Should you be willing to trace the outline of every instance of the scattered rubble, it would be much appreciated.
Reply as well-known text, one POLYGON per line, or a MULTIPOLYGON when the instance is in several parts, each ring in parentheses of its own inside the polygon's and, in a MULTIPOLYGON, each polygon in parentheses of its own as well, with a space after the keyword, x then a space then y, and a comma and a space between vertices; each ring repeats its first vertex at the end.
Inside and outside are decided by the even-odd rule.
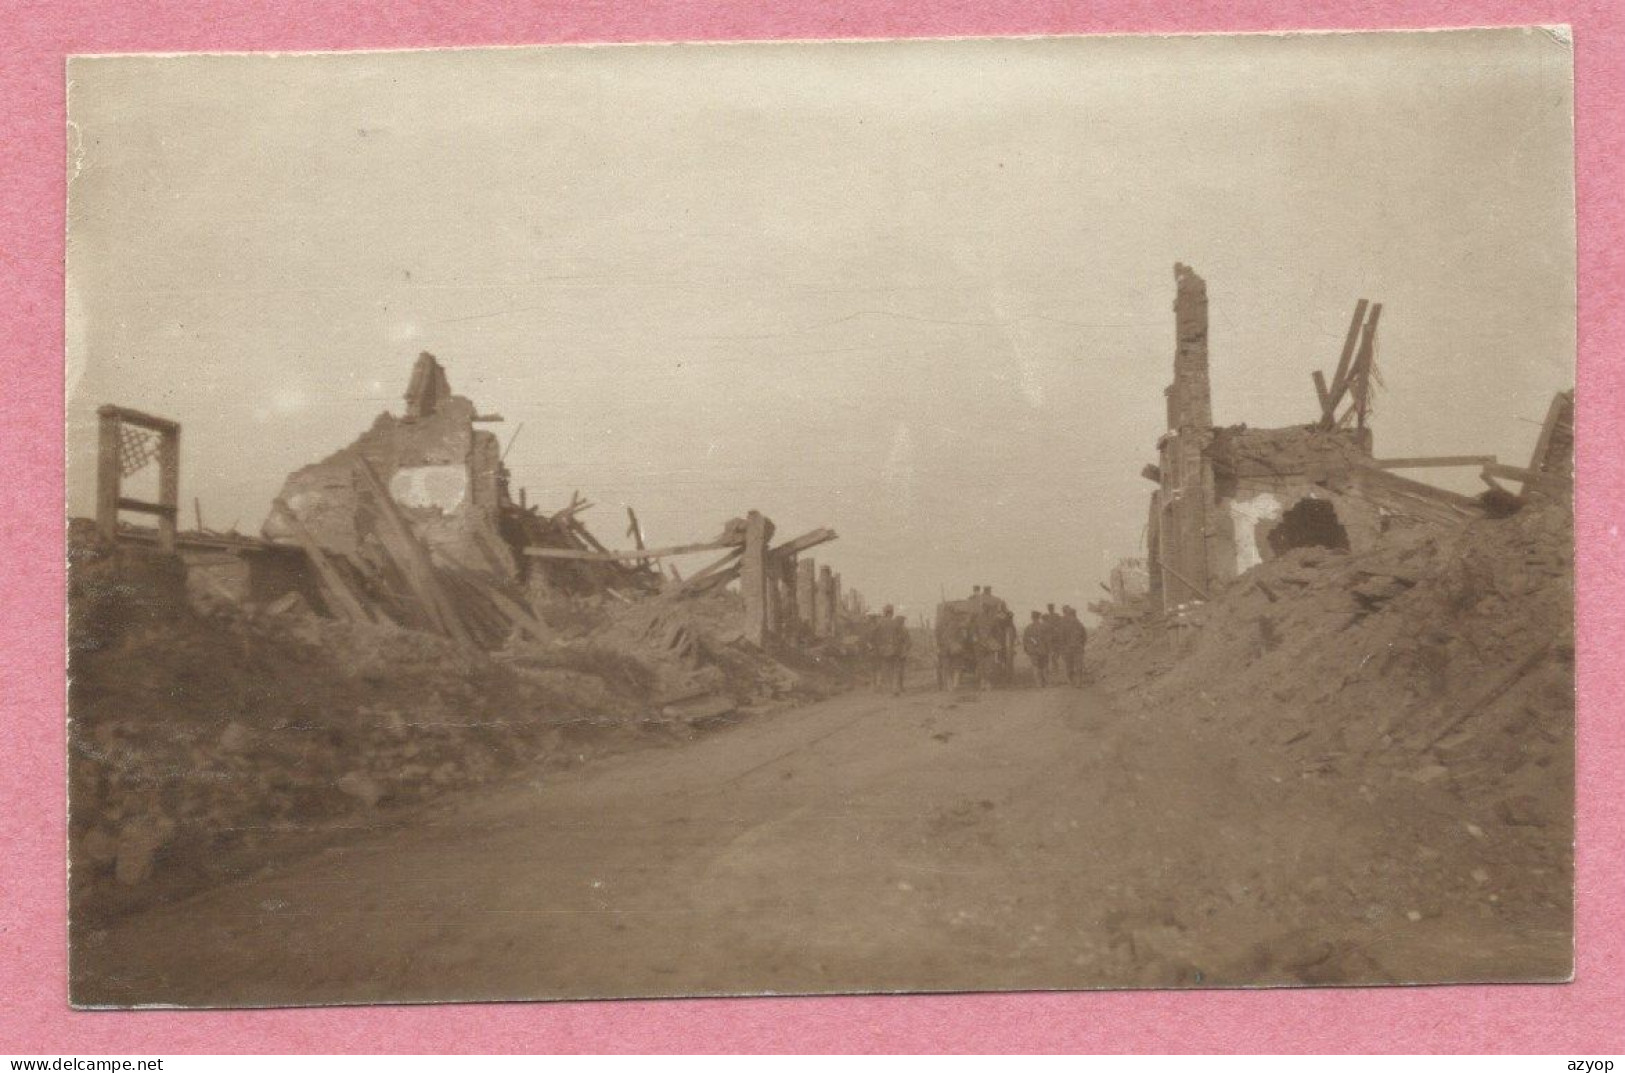
POLYGON ((406 811, 498 778, 538 776, 607 753, 679 741, 736 718, 804 702, 843 687, 847 671, 838 660, 802 659, 794 669, 739 637, 740 597, 724 591, 679 601, 576 600, 555 605, 545 641, 517 633, 489 652, 432 633, 321 617, 297 591, 260 605, 202 596, 179 559, 125 546, 110 553, 84 524, 74 526, 70 560, 70 697, 72 897, 77 920, 119 913, 222 881, 360 826, 400 823, 406 811))
POLYGON ((1094 671, 1120 708, 1179 733, 1187 724, 1234 741, 1265 770, 1286 810, 1296 794, 1347 794, 1353 824, 1363 815, 1386 826, 1382 883, 1432 904, 1469 912, 1492 911, 1552 932, 1566 932, 1571 911, 1574 774, 1573 534, 1571 512, 1556 503, 1528 507, 1511 517, 1482 519, 1448 531, 1416 531, 1362 552, 1302 547, 1257 567, 1218 591, 1210 602, 1169 617, 1148 608, 1109 616, 1092 640, 1094 671))

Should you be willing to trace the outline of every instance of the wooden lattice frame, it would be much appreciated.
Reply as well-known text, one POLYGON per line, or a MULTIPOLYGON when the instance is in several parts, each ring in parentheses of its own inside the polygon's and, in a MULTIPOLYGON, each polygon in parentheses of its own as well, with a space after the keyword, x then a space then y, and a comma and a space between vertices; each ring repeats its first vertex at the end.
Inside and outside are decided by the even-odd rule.
POLYGON ((110 545, 117 539, 119 513, 129 511, 157 516, 160 549, 169 553, 174 551, 178 513, 180 424, 173 421, 122 407, 108 405, 98 409, 99 427, 97 493, 97 525, 101 538, 110 545), (142 469, 156 459, 159 469, 159 501, 151 503, 122 496, 122 480, 142 469))

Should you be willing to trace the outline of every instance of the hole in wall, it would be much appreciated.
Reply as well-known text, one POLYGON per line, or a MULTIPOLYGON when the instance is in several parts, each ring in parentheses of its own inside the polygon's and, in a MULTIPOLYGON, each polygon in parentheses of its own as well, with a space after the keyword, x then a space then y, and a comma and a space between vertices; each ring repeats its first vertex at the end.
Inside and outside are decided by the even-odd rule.
POLYGON ((1279 521, 1268 534, 1267 541, 1274 556, 1279 556, 1294 548, 1305 547, 1321 547, 1346 550, 1350 547, 1348 534, 1339 521, 1334 506, 1326 500, 1305 498, 1284 512, 1279 521))

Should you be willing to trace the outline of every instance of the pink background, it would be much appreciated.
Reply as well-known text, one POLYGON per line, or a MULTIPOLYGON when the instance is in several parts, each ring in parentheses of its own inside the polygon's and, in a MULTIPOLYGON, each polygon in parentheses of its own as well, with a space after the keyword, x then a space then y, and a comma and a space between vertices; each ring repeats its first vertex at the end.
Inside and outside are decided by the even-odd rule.
POLYGON ((1625 308, 1621 304, 1625 218, 1625 6, 1613 0, 1527 2, 1366 0, 1120 2, 813 0, 627 0, 424 0, 412 5, 349 0, 104 0, 4 0, 0 8, 0 363, 7 414, 0 422, 0 453, 9 469, 0 521, 0 835, 0 1052, 25 1053, 893 1050, 1238 1051, 1489 1051, 1588 1054, 1625 1052, 1625 734, 1619 697, 1625 690, 1625 565, 1618 525, 1625 516, 1625 308), (1569 22, 1576 41, 1580 304, 1578 505, 1580 657, 1577 978, 1573 985, 1248 992, 1022 994, 355 1008, 214 1013, 74 1013, 66 1007, 61 456, 64 145, 63 56, 74 52, 341 49, 602 41, 803 38, 1456 26, 1569 22))

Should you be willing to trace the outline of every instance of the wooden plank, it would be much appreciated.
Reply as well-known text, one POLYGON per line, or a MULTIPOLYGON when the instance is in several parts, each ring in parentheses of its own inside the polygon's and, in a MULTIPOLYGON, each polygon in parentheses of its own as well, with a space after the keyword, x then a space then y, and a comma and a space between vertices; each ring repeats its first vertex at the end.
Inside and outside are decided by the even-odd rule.
POLYGON ((387 551, 396 562, 425 609, 447 635, 467 646, 474 647, 474 641, 440 582, 427 552, 414 534, 381 480, 365 458, 359 458, 357 467, 377 502, 379 515, 384 522, 378 531, 387 551))
POLYGON ((1484 466, 1484 475, 1523 482, 1525 493, 1532 487, 1548 493, 1566 497, 1571 494, 1572 488, 1570 481, 1528 469, 1495 463, 1484 466))
POLYGON ((1479 466, 1496 463, 1497 459, 1492 455, 1467 455, 1465 456, 1431 456, 1382 459, 1374 459, 1368 464, 1386 470, 1409 468, 1442 468, 1472 466, 1479 466))
POLYGON ((766 646, 770 630, 771 614, 767 552, 772 533, 772 524, 759 511, 750 511, 747 516, 746 540, 740 564, 740 579, 744 604, 744 636, 759 648, 766 646))
POLYGON ((538 558, 560 559, 595 562, 616 562, 669 557, 724 549, 731 546, 718 542, 702 543, 650 549, 646 548, 622 551, 598 551, 530 546, 523 549, 525 555, 538 558))
POLYGON ((832 528, 819 528, 806 533, 771 549, 768 554, 775 557, 792 557, 828 542, 838 539, 838 535, 832 528))
POLYGON ((98 532, 103 543, 111 547, 118 537, 118 514, 122 477, 120 455, 120 420, 115 407, 105 406, 99 409, 96 519, 98 532))
POLYGON ((1368 305, 1368 299, 1358 299, 1346 336, 1327 401, 1322 412, 1322 427, 1330 429, 1334 420, 1335 410, 1347 388, 1351 362, 1368 305))
POLYGON ((737 576, 737 565, 743 549, 737 547, 680 583, 670 594, 674 596, 686 596, 705 591, 712 587, 713 579, 726 575, 725 581, 737 576))
POLYGON ((814 560, 797 558, 796 563, 796 583, 797 592, 796 605, 801 626, 810 632, 815 620, 816 588, 816 564, 814 560))
MULTIPOLYGON (((177 507, 160 503, 156 503, 124 497, 120 497, 116 501, 117 510, 158 516, 162 518, 166 517, 173 520, 179 512, 177 507)), ((161 533, 159 540, 162 545, 163 539, 161 533)))
POLYGON ((362 602, 355 596, 302 521, 279 496, 272 503, 273 511, 290 529, 317 573, 318 582, 331 609, 341 617, 353 622, 370 622, 371 618, 362 602))
POLYGON ((586 500, 573 501, 571 505, 551 515, 549 520, 555 523, 562 524, 582 511, 591 508, 594 504, 586 500))
POLYGON ((573 514, 565 518, 564 523, 568 530, 586 543, 592 550, 604 554, 610 554, 609 550, 596 539, 593 535, 573 514))
POLYGON ((1351 475, 1370 482, 1375 486, 1390 489, 1397 492, 1421 498, 1471 514, 1476 512, 1476 503, 1471 498, 1452 491, 1417 481, 1362 463, 1353 463, 1349 468, 1351 475))
POLYGON ((1312 371, 1312 376, 1322 414, 1324 414, 1328 407, 1330 398, 1330 392, 1324 374, 1319 370, 1312 371))
POLYGON ((538 641, 547 641, 549 637, 547 629, 526 605, 510 597, 497 586, 484 583, 482 578, 468 577, 468 581, 478 589, 509 624, 538 641))
POLYGON ((1560 392, 1554 396, 1543 424, 1528 467, 1531 471, 1544 472, 1555 434, 1565 417, 1572 415, 1573 400, 1571 395, 1560 392))
POLYGON ((739 563, 735 561, 729 567, 703 577, 693 577, 684 582, 675 595, 686 597, 701 594, 726 585, 740 577, 739 563))
POLYGON ((1349 466, 1346 479, 1350 490, 1386 510, 1436 524, 1448 526, 1455 525, 1483 515, 1481 505, 1472 498, 1406 478, 1368 465, 1349 466))
POLYGON ((1349 379, 1353 400, 1352 409, 1356 417, 1356 427, 1364 430, 1368 413, 1370 376, 1374 359, 1374 345, 1382 307, 1381 303, 1373 303, 1363 330, 1358 353, 1349 379))
POLYGON ((1480 714, 1509 691, 1546 659, 1553 646, 1552 640, 1545 640, 1535 647, 1515 666, 1487 689, 1463 705, 1432 734, 1425 747, 1431 749, 1457 729, 1470 718, 1480 714))
POLYGON ((1187 578, 1164 560, 1161 564, 1163 569, 1172 575, 1204 600, 1210 600, 1209 595, 1204 589, 1187 578))
POLYGON ((159 483, 159 503, 166 509, 159 514, 159 550, 173 554, 178 523, 180 450, 180 426, 176 423, 172 428, 161 433, 157 456, 159 483))
POLYGON ((178 433, 181 427, 178 422, 122 406, 104 405, 97 410, 101 417, 114 416, 120 421, 161 433, 178 433))

